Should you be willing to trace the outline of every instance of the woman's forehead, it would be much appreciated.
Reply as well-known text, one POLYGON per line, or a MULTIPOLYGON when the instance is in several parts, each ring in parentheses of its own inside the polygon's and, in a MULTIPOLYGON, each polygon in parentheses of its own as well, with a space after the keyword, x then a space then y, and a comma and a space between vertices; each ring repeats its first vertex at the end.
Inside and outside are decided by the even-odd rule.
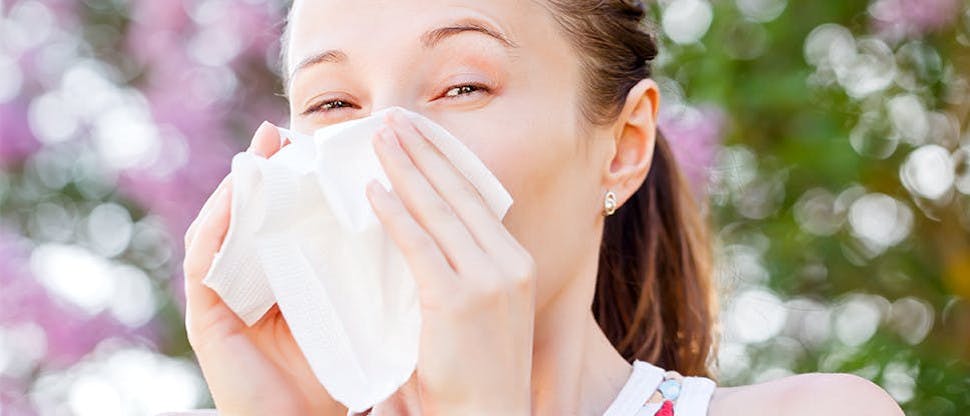
POLYGON ((292 71, 302 62, 328 50, 339 50, 352 54, 354 50, 380 45, 419 48, 427 45, 428 35, 436 29, 452 26, 477 26, 513 44, 528 44, 532 38, 550 34, 536 27, 545 12, 534 1, 512 0, 416 0, 412 1, 390 0, 356 0, 351 2, 336 0, 296 0, 292 8, 289 24, 288 51, 286 65, 292 71))

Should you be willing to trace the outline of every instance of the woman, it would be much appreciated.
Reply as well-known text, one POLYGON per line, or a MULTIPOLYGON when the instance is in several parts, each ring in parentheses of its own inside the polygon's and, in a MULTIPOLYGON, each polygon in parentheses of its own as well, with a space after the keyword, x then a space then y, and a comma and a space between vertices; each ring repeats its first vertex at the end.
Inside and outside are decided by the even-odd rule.
MULTIPOLYGON (((656 125, 659 92, 650 75, 650 62, 657 53, 655 41, 641 26, 645 8, 640 2, 615 0, 492 0, 356 1, 314 0, 294 3, 284 41, 284 70, 293 130, 307 132, 396 104, 422 113, 449 129, 486 163, 516 200, 503 221, 490 214, 475 191, 407 121, 392 117, 373 143, 394 188, 390 193, 373 186, 366 191, 373 209, 406 258, 419 287, 423 321, 419 362, 410 382, 372 410, 374 414, 481 415, 576 415, 628 414, 795 415, 899 415, 901 411, 885 392, 866 380, 850 375, 821 374, 801 375, 752 386, 704 390, 705 380, 668 373, 661 385, 660 368, 705 378, 713 348, 714 311, 707 232, 656 125)), ((227 229, 231 183, 227 181, 214 193, 186 235, 187 331, 218 409, 226 415, 346 415, 316 381, 277 309, 251 328, 239 321, 214 293, 200 283, 227 229)), ((279 139, 271 125, 259 128, 249 150, 266 157, 278 150, 279 139)))

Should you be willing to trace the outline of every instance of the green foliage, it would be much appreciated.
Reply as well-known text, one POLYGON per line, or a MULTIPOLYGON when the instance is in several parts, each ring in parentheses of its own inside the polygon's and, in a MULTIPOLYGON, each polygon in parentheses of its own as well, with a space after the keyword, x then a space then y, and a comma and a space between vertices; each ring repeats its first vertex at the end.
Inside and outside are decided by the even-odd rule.
MULTIPOLYGON (((746 384, 796 372, 855 372, 887 388, 910 415, 959 415, 970 411, 970 266, 970 200, 967 187, 952 184, 966 179, 965 152, 969 143, 967 81, 970 76, 967 7, 958 8, 944 25, 898 37, 872 16, 870 2, 788 2, 785 11, 769 22, 754 22, 738 9, 742 2, 713 2, 713 19, 707 34, 697 43, 682 45, 667 40, 659 73, 683 87, 685 102, 717 104, 727 115, 724 146, 713 169, 710 189, 712 214, 717 225, 724 328, 721 362, 723 384, 746 384), (824 24, 839 25, 856 43, 841 51, 838 42, 818 42, 830 63, 809 62, 810 34, 824 24), (956 180, 933 175, 933 168, 907 161, 912 152, 926 146, 941 146, 953 160, 956 180), (888 60, 872 60, 895 71, 886 86, 861 94, 853 88, 878 78, 881 67, 853 67, 852 58, 869 51, 888 60), (736 328, 768 322, 768 334, 738 335, 736 328), (908 130, 928 119, 931 126, 914 138, 908 130), (945 187, 943 195, 926 197, 926 187, 945 187), (878 140, 892 142, 893 152, 881 152, 878 140), (863 135, 860 122, 875 125, 863 135), (863 198, 879 193, 891 198, 863 198), (750 290, 762 296, 740 296, 750 290), (904 184, 907 174, 914 183, 904 184)), ((912 6, 944 9, 939 1, 912 6)), ((663 19, 663 7, 656 7, 657 20, 663 19)))

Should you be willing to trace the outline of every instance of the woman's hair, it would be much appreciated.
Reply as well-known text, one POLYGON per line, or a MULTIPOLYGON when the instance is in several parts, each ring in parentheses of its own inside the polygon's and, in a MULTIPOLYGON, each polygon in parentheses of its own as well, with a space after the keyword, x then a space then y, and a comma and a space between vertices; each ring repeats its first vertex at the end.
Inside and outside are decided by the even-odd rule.
MULTIPOLYGON (((715 299, 711 278, 711 252, 707 226, 688 186, 676 165, 667 142, 658 131, 650 172, 642 185, 623 206, 605 220, 593 308, 595 318, 615 348, 629 361, 640 359, 688 375, 713 376, 708 365, 714 346, 715 299)), ((651 62, 658 53, 655 38, 644 24, 646 11, 642 2, 627 0, 546 0, 559 25, 580 57, 584 81, 582 88, 582 112, 587 122, 598 125, 614 122, 621 111, 631 88, 641 80, 651 76, 651 62)))

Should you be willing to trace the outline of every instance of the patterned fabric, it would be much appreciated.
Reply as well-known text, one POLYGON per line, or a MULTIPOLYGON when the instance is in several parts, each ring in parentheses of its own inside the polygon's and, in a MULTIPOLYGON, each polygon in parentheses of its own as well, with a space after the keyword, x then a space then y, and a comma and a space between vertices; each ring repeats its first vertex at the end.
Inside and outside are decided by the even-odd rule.
MULTIPOLYGON (((638 360, 633 363, 633 371, 617 397, 605 412, 603 416, 706 416, 708 412, 708 405, 716 386, 713 380, 701 377, 684 377, 675 372, 667 371, 646 362, 638 360)), ((167 413, 156 416, 216 416, 215 410, 196 410, 192 411, 167 413)), ((348 416, 368 413, 354 413, 348 412, 348 416)))
POLYGON ((633 370, 628 380, 614 401, 605 412, 603 416, 707 416, 708 406, 716 386, 713 380, 702 377, 685 377, 673 371, 667 371, 644 361, 636 360, 633 364, 633 370))
POLYGON ((669 400, 666 400, 656 414, 656 416, 674 416, 673 406, 673 402, 669 400))
POLYGON ((680 395, 682 387, 683 376, 675 371, 667 371, 664 375, 664 381, 661 382, 651 396, 644 405, 645 408, 650 408, 652 404, 661 403, 660 407, 653 416, 674 416, 674 404, 680 395))

